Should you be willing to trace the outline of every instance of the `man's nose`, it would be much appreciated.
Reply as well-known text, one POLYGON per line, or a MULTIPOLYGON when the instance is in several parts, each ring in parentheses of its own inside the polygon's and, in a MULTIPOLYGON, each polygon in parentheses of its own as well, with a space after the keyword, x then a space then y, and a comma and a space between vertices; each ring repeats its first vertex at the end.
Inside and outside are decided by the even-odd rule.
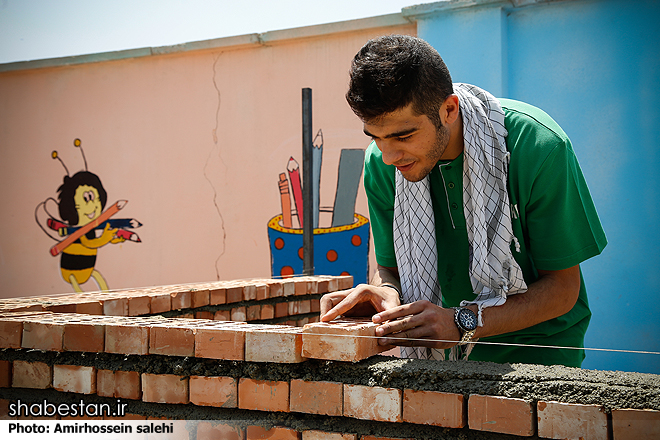
POLYGON ((377 145, 380 150, 382 154, 382 159, 384 164, 388 165, 392 165, 399 161, 403 157, 403 152, 396 147, 393 142, 389 142, 385 140, 377 142, 377 145))

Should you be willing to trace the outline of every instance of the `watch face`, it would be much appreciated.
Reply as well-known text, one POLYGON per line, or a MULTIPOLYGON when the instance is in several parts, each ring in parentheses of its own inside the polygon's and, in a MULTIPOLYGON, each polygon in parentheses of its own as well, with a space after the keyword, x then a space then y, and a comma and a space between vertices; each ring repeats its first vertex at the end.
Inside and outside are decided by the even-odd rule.
POLYGON ((469 309, 463 309, 459 310, 457 318, 458 323, 463 330, 467 331, 471 331, 477 329, 477 319, 476 314, 469 309))

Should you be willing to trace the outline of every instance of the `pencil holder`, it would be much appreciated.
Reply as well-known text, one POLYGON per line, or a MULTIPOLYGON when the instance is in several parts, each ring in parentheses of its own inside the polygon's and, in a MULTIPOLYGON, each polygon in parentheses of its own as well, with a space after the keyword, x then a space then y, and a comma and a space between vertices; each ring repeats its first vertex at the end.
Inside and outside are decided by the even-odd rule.
MULTIPOLYGON (((349 225, 325 228, 315 228, 313 232, 314 240, 314 275, 352 275, 355 284, 366 283, 368 275, 369 219, 359 214, 354 214, 354 223, 349 225)), ((271 258, 271 269, 273 277, 288 277, 303 274, 303 229, 282 227, 282 214, 272 218, 268 223, 268 230, 271 258)))

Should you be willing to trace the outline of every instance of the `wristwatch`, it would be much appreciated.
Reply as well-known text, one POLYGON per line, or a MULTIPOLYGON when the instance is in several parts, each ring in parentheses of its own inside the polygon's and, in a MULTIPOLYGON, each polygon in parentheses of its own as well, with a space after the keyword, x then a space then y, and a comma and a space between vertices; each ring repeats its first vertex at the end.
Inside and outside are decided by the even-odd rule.
POLYGON ((455 312, 454 319, 456 324, 462 335, 461 339, 457 345, 465 345, 469 343, 474 335, 478 324, 477 316, 471 309, 460 307, 454 308, 455 312))

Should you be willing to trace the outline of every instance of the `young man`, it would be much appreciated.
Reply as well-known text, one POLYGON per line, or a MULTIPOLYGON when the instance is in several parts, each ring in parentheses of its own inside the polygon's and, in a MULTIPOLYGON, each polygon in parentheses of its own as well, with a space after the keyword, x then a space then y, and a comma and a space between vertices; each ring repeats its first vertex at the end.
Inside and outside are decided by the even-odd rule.
POLYGON ((529 345, 581 347, 591 314, 579 263, 601 252, 607 241, 568 137, 548 115, 533 106, 510 100, 499 100, 480 88, 454 83, 440 55, 428 43, 410 36, 386 36, 368 42, 353 59, 347 101, 364 124, 364 132, 373 139, 366 153, 364 182, 368 198, 378 270, 370 284, 324 296, 320 305, 323 322, 343 315, 373 316, 382 345, 401 345, 403 356, 435 359, 460 358, 497 362, 555 364, 580 367, 584 350, 525 347, 529 345))

